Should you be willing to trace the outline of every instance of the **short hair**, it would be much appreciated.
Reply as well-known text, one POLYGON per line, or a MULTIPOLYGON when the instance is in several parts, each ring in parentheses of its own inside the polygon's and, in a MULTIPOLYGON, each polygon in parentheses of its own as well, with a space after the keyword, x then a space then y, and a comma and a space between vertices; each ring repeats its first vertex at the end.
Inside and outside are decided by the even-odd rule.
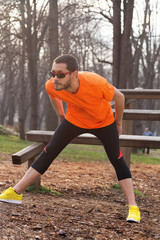
POLYGON ((75 72, 73 71, 78 70, 78 62, 77 60, 73 55, 69 54, 63 54, 65 55, 61 55, 57 57, 54 61, 56 63, 65 63, 67 67, 67 69, 71 72, 75 72))

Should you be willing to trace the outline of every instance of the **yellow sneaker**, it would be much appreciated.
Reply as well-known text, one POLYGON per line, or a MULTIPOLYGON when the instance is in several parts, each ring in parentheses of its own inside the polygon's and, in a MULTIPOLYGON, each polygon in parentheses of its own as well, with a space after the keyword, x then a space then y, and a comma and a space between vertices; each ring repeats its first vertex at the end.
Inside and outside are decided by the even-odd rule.
POLYGON ((129 209, 129 213, 127 218, 126 221, 129 222, 135 222, 139 223, 141 218, 139 208, 137 206, 133 206, 131 205, 129 209))
POLYGON ((14 189, 10 187, 10 188, 7 189, 0 194, 0 201, 3 202, 18 204, 21 204, 22 202, 22 196, 24 195, 20 194, 17 194, 14 190, 14 189))

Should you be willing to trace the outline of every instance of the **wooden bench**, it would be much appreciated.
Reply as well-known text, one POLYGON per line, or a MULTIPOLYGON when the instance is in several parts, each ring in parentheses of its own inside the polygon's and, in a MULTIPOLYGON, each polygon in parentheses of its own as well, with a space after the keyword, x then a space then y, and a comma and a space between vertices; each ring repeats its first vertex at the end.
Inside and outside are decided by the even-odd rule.
POLYGON ((36 142, 20 151, 12 155, 12 160, 13 164, 21 164, 27 161, 29 162, 30 161, 34 158, 35 158, 35 156, 39 155, 39 154, 43 149, 45 147, 45 143, 41 142, 36 142))
MULTIPOLYGON (((160 121, 160 119, 159 110, 148 110, 138 109, 134 109, 134 104, 135 100, 142 99, 140 100, 147 99, 152 100, 157 101, 155 100, 160 100, 160 89, 144 89, 138 88, 136 89, 120 89, 120 90, 125 96, 125 108, 123 120, 123 134, 130 135, 132 135, 133 121, 134 120, 156 121, 160 121)), ((128 147, 122 147, 122 152, 129 167, 130 165, 130 161, 132 148, 128 147)))
MULTIPOLYGON (((131 147, 140 148, 148 148, 146 147, 160 149, 160 137, 148 136, 132 135, 132 120, 141 120, 156 121, 160 121, 160 110, 149 110, 133 109, 134 99, 160 99, 160 90, 156 90, 138 89, 134 90, 132 89, 126 90, 121 90, 124 94, 126 98, 126 108, 124 111, 123 124, 124 122, 124 131, 120 138, 120 146, 124 148, 123 154, 124 154, 128 166, 130 162, 131 147)), ((32 130, 27 132, 26 136, 28 141, 35 142, 30 146, 12 155, 12 160, 13 164, 21 164, 28 161, 28 167, 30 167, 33 162, 47 144, 54 133, 53 131, 44 131, 32 130)), ((82 144, 97 145, 101 145, 101 143, 94 135, 90 134, 82 134, 74 139, 71 143, 74 144, 82 144)), ((40 187, 40 178, 34 183, 36 187, 40 187)))
MULTIPOLYGON (((35 159, 40 153, 47 144, 51 138, 54 133, 53 131, 38 131, 32 130, 28 132, 27 133, 27 137, 28 141, 36 141, 36 143, 34 143, 30 146, 12 155, 12 158, 13 164, 21 164, 25 162, 26 161, 28 161, 28 168, 29 168, 35 159)), ((120 138, 120 143, 121 147, 135 147, 140 148, 145 147, 160 149, 160 137, 149 136, 149 137, 134 135, 121 135, 120 138)), ((101 145, 101 142, 94 135, 90 134, 82 134, 75 138, 71 143, 72 144, 80 144, 97 145, 101 145)), ((34 184, 38 189, 40 186, 41 179, 39 177, 34 183, 34 184)))
MULTIPOLYGON (((51 138, 54 133, 53 131, 38 131, 32 130, 28 132, 27 133, 27 140, 30 141, 35 141, 37 142, 12 155, 12 160, 13 164, 21 164, 27 161, 28 161, 28 168, 30 167, 35 159, 40 153, 47 144, 51 138)), ((140 148, 145 147, 160 149, 160 137, 149 136, 149 137, 134 135, 121 135, 120 138, 120 143, 121 147, 135 147, 140 148)), ((75 138, 71 143, 72 144, 80 144, 97 145, 101 145, 101 142, 94 135, 90 134, 82 134, 75 138)), ((41 180, 39 177, 34 183, 34 184, 38 189, 40 186, 41 180)))
MULTIPOLYGON (((145 137, 147 136, 133 135, 121 135, 120 138, 120 143, 121 147, 134 147, 139 148, 148 147, 153 148, 160 149, 160 137, 151 136, 145 137)), ((44 131, 32 130, 28 132, 27 133, 27 140, 30 141, 34 142, 34 141, 42 143, 42 142, 47 144, 51 138, 54 133, 54 131, 44 131)), ((77 144, 96 145, 101 145, 101 142, 95 136, 91 134, 86 133, 80 135, 74 139, 72 140, 71 144, 77 144)))
MULTIPOLYGON (((12 163, 15 164, 21 165, 22 164, 27 161, 28 161, 28 168, 30 167, 36 158, 40 153, 42 151, 46 144, 42 142, 36 142, 20 151, 12 155, 12 163)), ((36 188, 40 188, 41 180, 41 178, 39 178, 32 184, 34 184, 36 188)))

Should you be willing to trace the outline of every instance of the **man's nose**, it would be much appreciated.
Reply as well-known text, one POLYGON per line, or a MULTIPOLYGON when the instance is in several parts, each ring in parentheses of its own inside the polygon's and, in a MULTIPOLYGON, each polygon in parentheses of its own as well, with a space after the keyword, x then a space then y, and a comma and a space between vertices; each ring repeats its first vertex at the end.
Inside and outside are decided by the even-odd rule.
POLYGON ((56 74, 54 78, 53 77, 54 81, 59 81, 59 79, 56 74))

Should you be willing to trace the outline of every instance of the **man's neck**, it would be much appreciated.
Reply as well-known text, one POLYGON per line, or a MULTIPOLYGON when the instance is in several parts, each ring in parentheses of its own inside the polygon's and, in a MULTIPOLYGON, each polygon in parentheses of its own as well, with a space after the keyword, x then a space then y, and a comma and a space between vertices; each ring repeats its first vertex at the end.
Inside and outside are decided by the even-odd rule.
POLYGON ((67 91, 73 93, 71 94, 76 94, 78 92, 80 84, 78 77, 77 77, 74 79, 73 80, 69 89, 67 89, 67 91))

